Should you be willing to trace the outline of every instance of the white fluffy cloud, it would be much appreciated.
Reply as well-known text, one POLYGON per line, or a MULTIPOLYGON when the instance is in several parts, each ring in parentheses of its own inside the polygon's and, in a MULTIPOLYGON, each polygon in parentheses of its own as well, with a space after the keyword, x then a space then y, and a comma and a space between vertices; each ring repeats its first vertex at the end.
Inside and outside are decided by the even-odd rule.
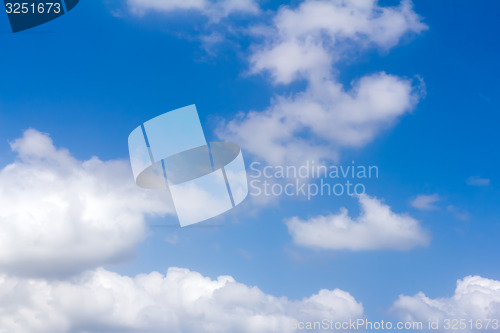
MULTIPOLYGON (((478 319, 499 319, 500 313, 500 281, 479 277, 481 276, 468 276, 462 280, 458 280, 456 289, 454 295, 449 298, 443 298, 431 299, 421 292, 413 296, 400 295, 398 300, 393 305, 392 310, 403 320, 421 321, 426 322, 430 320, 440 320, 442 325, 445 318, 462 318, 466 319, 468 324, 470 318, 474 321, 478 319)), ((498 331, 493 329, 488 330, 483 325, 482 330, 471 330, 473 331, 498 331)), ((470 328, 462 331, 471 331, 470 328)))
POLYGON ((296 8, 282 7, 275 17, 273 26, 268 28, 271 32, 263 45, 256 47, 251 59, 253 71, 258 72, 266 70, 270 72, 276 83, 289 83, 298 78, 305 78, 309 80, 318 80, 322 78, 329 78, 332 70, 331 66, 351 51, 349 47, 360 49, 375 47, 387 49, 397 45, 402 37, 409 32, 419 33, 426 28, 417 14, 413 11, 410 1, 404 1, 398 7, 380 7, 375 0, 356 1, 312 0, 306 0, 296 8))
POLYGON ((429 242, 430 238, 427 232, 423 229, 418 221, 405 214, 397 214, 391 211, 390 207, 375 198, 362 194, 359 198, 362 211, 361 215, 356 219, 349 218, 347 209, 343 208, 338 215, 317 216, 305 221, 295 217, 285 220, 286 224, 294 242, 298 245, 313 248, 338 250, 342 249, 355 250, 367 250, 390 249, 404 250, 419 246, 426 246, 429 242))
POLYGON ((389 127, 402 115, 412 110, 419 100, 423 85, 413 86, 410 80, 387 74, 383 72, 368 75, 356 80, 348 90, 339 83, 334 73, 337 62, 347 56, 368 48, 388 49, 394 46, 409 32, 418 33, 427 28, 412 9, 409 0, 396 7, 379 7, 375 1, 345 1, 307 0, 296 8, 281 7, 270 27, 258 29, 264 37, 264 41, 253 46, 250 60, 252 73, 269 72, 276 84, 286 84, 305 79, 306 89, 287 98, 277 97, 269 108, 261 112, 252 111, 222 125, 218 133, 221 138, 238 142, 248 151, 272 164, 291 163, 304 163, 304 159, 319 160, 334 160, 341 147, 359 147, 369 142, 381 131, 389 127))
POLYGON ((178 11, 185 11, 189 10, 199 12, 199 13, 208 17, 213 21, 217 21, 234 13, 238 13, 255 14, 259 12, 259 8, 257 4, 254 0, 223 0, 219 1, 203 0, 127 0, 127 3, 132 13, 142 15, 148 11, 155 11, 167 13, 178 11))
POLYGON ((337 150, 341 147, 359 147, 369 142, 383 129, 389 127, 403 113, 410 110, 415 104, 417 100, 410 82, 385 73, 380 73, 364 77, 356 82, 350 91, 346 92, 340 84, 332 81, 324 81, 290 98, 278 98, 270 108, 262 112, 252 111, 225 124, 217 133, 226 140, 237 142, 248 151, 274 165, 303 163, 307 160, 315 161, 337 159, 337 150))
POLYGON ((50 275, 66 274, 78 272, 117 260, 132 253, 136 245, 145 238, 146 228, 144 218, 147 214, 164 215, 173 211, 167 192, 142 190, 135 185, 128 161, 117 160, 111 161, 102 161, 95 157, 85 161, 76 160, 66 149, 56 148, 49 136, 34 130, 27 130, 22 137, 11 143, 11 147, 17 155, 16 161, 0 169, 0 268, 5 271, 21 274, 50 275))
POLYGON ((41 333, 114 332, 166 332, 177 333, 232 332, 239 333, 292 332, 291 319, 310 320, 359 318, 363 313, 363 306, 348 293, 340 290, 322 290, 310 297, 294 301, 266 294, 256 287, 250 287, 237 282, 230 276, 222 276, 212 280, 198 273, 179 268, 170 268, 165 276, 156 272, 131 278, 101 269, 86 273, 69 281, 51 281, 13 278, 0 274, 0 332, 16 333, 33 332, 41 333))
MULTIPOLYGON (((307 83, 305 89, 288 97, 275 97, 271 105, 263 111, 249 111, 221 124, 216 134, 222 139, 239 143, 246 151, 271 164, 302 164, 307 160, 322 161, 337 160, 340 149, 347 147, 360 147, 374 139, 377 134, 393 125, 400 117, 414 108, 422 95, 424 85, 420 79, 418 84, 413 84, 409 79, 390 75, 384 72, 372 73, 353 81, 350 87, 344 87, 337 79, 336 66, 340 60, 354 56, 367 49, 377 49, 385 52, 396 45, 409 33, 417 34, 428 28, 413 10, 411 1, 405 0, 398 6, 385 7, 379 6, 376 0, 305 0, 297 6, 282 6, 274 15, 263 15, 263 21, 272 16, 272 23, 261 26, 255 25, 245 30, 253 40, 249 55, 250 73, 270 73, 274 84, 288 84, 303 80, 307 83)), ((235 13, 255 14, 261 12, 256 0, 126 0, 131 12, 141 15, 149 11, 168 13, 190 10, 209 17, 211 23, 235 13)), ((211 34, 199 37, 206 49, 222 41, 224 34, 236 30, 229 24, 224 32, 211 29, 211 34)))
POLYGON ((440 196, 436 194, 431 194, 433 195, 419 195, 410 202, 411 205, 415 208, 422 210, 432 210, 437 209, 436 203, 442 200, 440 196))

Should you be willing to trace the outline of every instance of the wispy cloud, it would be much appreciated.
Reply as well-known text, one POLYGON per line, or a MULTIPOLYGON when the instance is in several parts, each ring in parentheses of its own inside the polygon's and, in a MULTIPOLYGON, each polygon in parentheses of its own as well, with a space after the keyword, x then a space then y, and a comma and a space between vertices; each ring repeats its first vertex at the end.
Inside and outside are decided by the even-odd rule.
POLYGON ((219 1, 203 0, 127 0, 127 2, 129 9, 133 14, 140 15, 144 15, 148 12, 153 11, 165 13, 173 13, 181 11, 191 11, 196 12, 207 17, 213 22, 217 22, 221 19, 235 13, 256 15, 260 10, 256 1, 252 0, 223 0, 219 1))
POLYGON ((433 195, 419 195, 410 202, 411 206, 418 209, 423 210, 434 210, 438 208, 436 204, 437 203, 443 199, 440 196, 436 194, 431 194, 433 195))
POLYGON ((165 242, 166 242, 172 245, 175 245, 179 243, 179 238, 177 234, 172 234, 168 235, 164 238, 165 242))
POLYGON ((469 220, 470 216, 470 214, 465 210, 460 209, 452 205, 448 205, 447 207, 447 211, 452 214, 455 218, 462 221, 466 221, 469 220))
POLYGON ((483 178, 479 176, 471 176, 466 180, 466 184, 472 186, 489 186, 490 184, 490 179, 486 178, 483 178))
MULTIPOLYGON (((239 143, 246 151, 271 164, 299 164, 306 160, 337 160, 341 148, 362 146, 373 140, 380 132, 393 126, 401 116, 413 110, 425 92, 423 80, 418 77, 414 80, 389 74, 382 71, 357 78, 348 86, 339 83, 336 66, 342 59, 351 58, 364 51, 376 49, 386 51, 395 46, 407 35, 422 33, 427 27, 413 9, 411 2, 406 0, 397 6, 379 6, 376 1, 331 1, 307 0, 296 6, 281 6, 277 12, 268 11, 256 18, 254 23, 246 24, 244 29, 245 39, 251 38, 251 45, 248 49, 249 74, 268 74, 276 86, 304 81, 306 88, 289 96, 275 96, 268 108, 260 111, 246 110, 236 117, 220 125, 217 133, 220 138, 239 143), (257 129, 260 135, 255 136, 257 129)), ((133 14, 141 16, 151 12, 166 13, 195 12, 208 18, 211 25, 209 33, 201 32, 197 38, 209 54, 215 54, 214 47, 231 34, 241 38, 242 32, 236 33, 233 23, 213 25, 234 14, 253 15, 264 12, 255 0, 225 0, 221 1, 201 0, 127 0, 128 9, 133 14)))

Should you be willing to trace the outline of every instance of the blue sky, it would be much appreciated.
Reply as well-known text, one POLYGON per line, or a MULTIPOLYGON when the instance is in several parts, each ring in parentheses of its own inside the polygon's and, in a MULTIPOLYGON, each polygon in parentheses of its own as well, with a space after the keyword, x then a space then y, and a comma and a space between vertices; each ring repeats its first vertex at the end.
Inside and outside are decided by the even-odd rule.
MULTIPOLYGON (((493 1, 472 2, 452 1, 415 1, 412 10, 426 27, 400 34, 394 46, 387 42, 367 48, 357 41, 341 41, 331 53, 340 59, 329 63, 333 81, 350 90, 361 78, 381 72, 412 83, 411 89, 420 89, 416 103, 377 123, 375 134, 360 144, 342 144, 332 138, 331 155, 338 154, 337 164, 378 165, 380 176, 367 182, 367 194, 388 206, 394 215, 411 217, 430 236, 428 244, 419 243, 409 249, 385 248, 364 250, 312 248, 295 243, 286 221, 295 216, 310 223, 315 216, 337 214, 344 206, 353 220, 360 214, 358 199, 350 197, 281 198, 262 204, 251 198, 233 210, 198 227, 179 228, 176 215, 155 207, 151 217, 147 208, 137 208, 145 218, 145 238, 121 252, 73 271, 74 275, 102 266, 108 271, 131 277, 156 271, 164 275, 169 267, 181 267, 213 279, 226 274, 245 286, 258 286, 263 293, 296 300, 307 298, 323 289, 342 289, 363 304, 363 314, 372 320, 395 320, 409 317, 423 320, 430 315, 454 316, 454 311, 421 313, 398 295, 412 297, 420 291, 431 299, 436 299, 471 316, 475 313, 468 305, 452 303, 457 281, 473 275, 483 283, 487 309, 478 316, 500 316, 500 296, 495 286, 500 285, 500 259, 497 176, 500 160, 496 153, 498 141, 500 76, 498 26, 500 3, 493 1), (414 202, 418 196, 428 205, 414 202)), ((239 113, 264 112, 276 104, 277 95, 292 98, 307 90, 313 79, 305 74, 284 83, 275 81, 280 70, 269 66, 260 71, 251 59, 267 49, 265 38, 249 31, 249 27, 271 27, 280 10, 299 11, 301 2, 264 1, 256 5, 261 14, 237 13, 216 20, 210 6, 190 10, 146 8, 142 14, 133 11, 138 1, 83 1, 70 13, 50 23, 12 35, 6 15, 0 15, 2 79, 0 83, 0 167, 15 163, 36 167, 44 164, 43 159, 33 164, 11 149, 8 143, 22 137, 28 128, 50 135, 56 147, 64 147, 80 162, 95 156, 103 161, 128 160, 127 136, 135 127, 159 114, 195 103, 208 140, 229 140, 241 145, 247 166, 253 161, 270 162, 267 154, 258 155, 246 142, 244 123, 234 123, 239 132, 231 134, 226 125, 239 113), (218 38, 216 43, 202 42, 211 33, 218 38)), ((40 279, 49 281, 71 279, 72 274, 20 273, 0 257, 0 267, 10 279, 40 279)), ((88 326, 54 326, 53 331, 79 332, 88 326)), ((95 332, 116 329, 111 323, 95 323, 95 332)), ((298 138, 319 135, 319 140, 328 141, 327 136, 315 133, 295 134, 298 138)), ((13 185, 2 179, 5 199, 13 185)), ((397 6, 398 1, 380 1, 377 6, 397 6)), ((47 265, 61 263, 48 255, 47 265)), ((5 225, 10 215, 3 214, 0 219, 5 225)), ((19 147, 28 147, 31 141, 22 142, 19 147)), ((27 323, 23 331, 35 331, 27 323)), ((19 253, 29 263, 29 254, 19 253)), ((307 118, 308 108, 299 110, 307 118)), ((86 246, 93 247, 91 235, 86 246)), ((425 302, 415 295, 414 302, 425 302)), ((8 306, 0 298, 0 307, 8 306)), ((316 145, 314 137, 307 144, 316 145)), ((22 232, 10 237, 23 237, 22 232)), ((32 196, 24 200, 38 200, 32 196)))

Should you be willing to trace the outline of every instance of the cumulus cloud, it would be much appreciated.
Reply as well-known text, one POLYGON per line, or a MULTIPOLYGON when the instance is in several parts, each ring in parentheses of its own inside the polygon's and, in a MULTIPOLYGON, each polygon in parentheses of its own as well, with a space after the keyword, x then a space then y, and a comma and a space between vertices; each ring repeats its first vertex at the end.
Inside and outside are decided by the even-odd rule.
MULTIPOLYGON (((417 34, 428 28, 415 12, 410 0, 405 0, 398 6, 381 7, 375 0, 358 1, 306 0, 295 6, 281 6, 276 13, 269 11, 255 22, 268 22, 272 16, 272 22, 265 24, 255 23, 243 31, 252 39, 248 58, 251 74, 268 73, 276 85, 289 84, 299 81, 305 81, 305 89, 286 97, 276 95, 267 109, 244 112, 233 119, 220 124, 217 134, 222 139, 239 143, 246 151, 271 164, 303 164, 307 159, 319 162, 337 160, 342 148, 363 146, 374 139, 380 132, 394 125, 401 116, 413 110, 425 91, 423 81, 419 78, 415 81, 381 72, 368 74, 355 80, 347 87, 340 83, 337 77, 337 63, 346 58, 352 58, 364 50, 377 49, 385 52, 400 43, 401 39, 408 34, 417 34), (255 137, 256 129, 260 135, 255 137)), ((261 10, 256 0, 126 0, 131 13, 142 15, 149 11, 169 13, 189 10, 207 16, 212 23, 235 13, 258 14, 261 10)), ((210 54, 214 45, 224 40, 227 33, 235 33, 234 27, 230 24, 223 27, 224 31, 211 29, 211 34, 200 35, 200 40, 210 54)))
POLYGON ((392 212, 390 207, 384 204, 380 200, 364 195, 358 197, 362 212, 358 218, 354 219, 348 216, 348 210, 342 207, 340 214, 314 217, 308 220, 302 220, 297 217, 289 218, 285 222, 294 242, 298 245, 313 248, 339 250, 343 249, 354 250, 374 250, 387 249, 404 250, 419 246, 424 246, 428 244, 430 239, 429 235, 422 227, 418 221, 407 215, 392 212))
POLYGON ((415 208, 422 210, 432 210, 437 209, 436 203, 442 200, 440 196, 436 194, 431 194, 433 195, 419 195, 410 202, 411 205, 415 208))
MULTIPOLYGON (((440 320, 442 324, 444 318, 463 318, 468 320, 487 319, 497 318, 500 313, 500 281, 485 278, 478 276, 468 276, 462 280, 458 280, 456 289, 454 295, 448 298, 447 297, 432 299, 421 292, 413 296, 400 295, 398 299, 393 305, 392 310, 397 316, 403 320, 419 321, 440 320)), ((481 331, 493 331, 493 326, 488 330, 483 326, 481 331)), ((462 331, 473 331, 469 328, 462 331)))
POLYGON ((137 244, 145 238, 146 228, 144 219, 146 215, 163 215, 173 212, 171 200, 166 192, 142 190, 135 185, 128 161, 118 160, 102 161, 95 157, 85 161, 76 160, 68 150, 56 147, 48 135, 30 129, 20 138, 11 143, 12 150, 17 154, 17 160, 0 170, 0 269, 18 274, 53 275, 74 273, 115 261, 131 254, 137 244))
POLYGON ((127 3, 131 12, 138 15, 143 15, 149 11, 154 11, 168 13, 179 11, 194 11, 208 17, 213 21, 217 21, 234 13, 257 14, 259 11, 259 5, 253 0, 223 0, 219 1, 207 0, 127 0, 127 3))
POLYGON ((195 332, 200 333, 239 332, 292 332, 291 319, 308 320, 320 320, 324 318, 343 320, 362 317, 364 307, 348 293, 341 290, 324 290, 301 300, 291 300, 266 294, 256 287, 252 287, 236 282, 231 276, 221 276, 214 280, 195 272, 179 268, 170 268, 166 275, 154 272, 131 278, 100 269, 86 273, 69 281, 51 281, 14 278, 0 274, 0 332, 16 333, 21 332, 57 333, 96 332, 195 332))
POLYGON ((238 142, 248 151, 272 164, 293 163, 303 163, 305 159, 318 160, 335 160, 341 147, 359 147, 369 142, 381 131, 393 125, 398 118, 415 107, 423 90, 423 83, 414 84, 409 80, 382 72, 368 75, 353 82, 348 89, 338 82, 335 72, 335 66, 339 60, 363 50, 371 48, 386 50, 398 44, 402 37, 408 33, 419 33, 426 28, 407 0, 397 7, 379 7, 375 1, 329 1, 307 0, 294 9, 283 5, 276 15, 271 26, 257 29, 263 37, 263 41, 254 43, 250 60, 252 73, 268 72, 275 84, 287 84, 302 80, 306 82, 306 89, 289 97, 276 97, 270 107, 263 111, 251 111, 221 125, 218 132, 221 138, 238 142), (257 129, 260 135, 255 136, 257 129))
POLYGON ((419 17, 413 10, 410 1, 404 1, 398 7, 384 7, 378 6, 377 1, 340 1, 306 0, 296 8, 282 7, 274 18, 273 25, 268 29, 272 32, 262 45, 256 46, 251 59, 252 68, 253 72, 269 71, 276 83, 289 83, 298 78, 306 78, 310 80, 316 80, 330 76, 332 70, 331 66, 348 54, 349 48, 362 49, 376 47, 388 49, 398 44, 403 35, 409 32, 419 33, 426 28, 419 17))
POLYGON ((219 129, 218 134, 226 140, 237 142, 251 153, 274 165, 303 163, 307 161, 337 160, 337 150, 342 147, 359 147, 369 142, 382 130, 392 125, 399 116, 412 108, 417 100, 410 82, 385 73, 379 73, 364 77, 355 83, 351 90, 347 92, 340 84, 332 81, 324 81, 305 91, 288 98, 278 97, 270 108, 261 112, 253 111, 227 122, 219 129))

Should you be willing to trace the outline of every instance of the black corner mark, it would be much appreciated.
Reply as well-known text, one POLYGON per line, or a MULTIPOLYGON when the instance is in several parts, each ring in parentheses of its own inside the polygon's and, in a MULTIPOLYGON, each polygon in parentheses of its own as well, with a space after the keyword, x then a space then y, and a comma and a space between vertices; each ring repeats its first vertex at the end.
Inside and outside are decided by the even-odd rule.
POLYGON ((14 33, 32 28, 50 21, 61 16, 72 9, 78 4, 79 0, 4 0, 5 8, 12 30, 14 33))
POLYGON ((70 11, 72 9, 78 4, 79 0, 64 0, 65 2, 67 11, 70 11))

